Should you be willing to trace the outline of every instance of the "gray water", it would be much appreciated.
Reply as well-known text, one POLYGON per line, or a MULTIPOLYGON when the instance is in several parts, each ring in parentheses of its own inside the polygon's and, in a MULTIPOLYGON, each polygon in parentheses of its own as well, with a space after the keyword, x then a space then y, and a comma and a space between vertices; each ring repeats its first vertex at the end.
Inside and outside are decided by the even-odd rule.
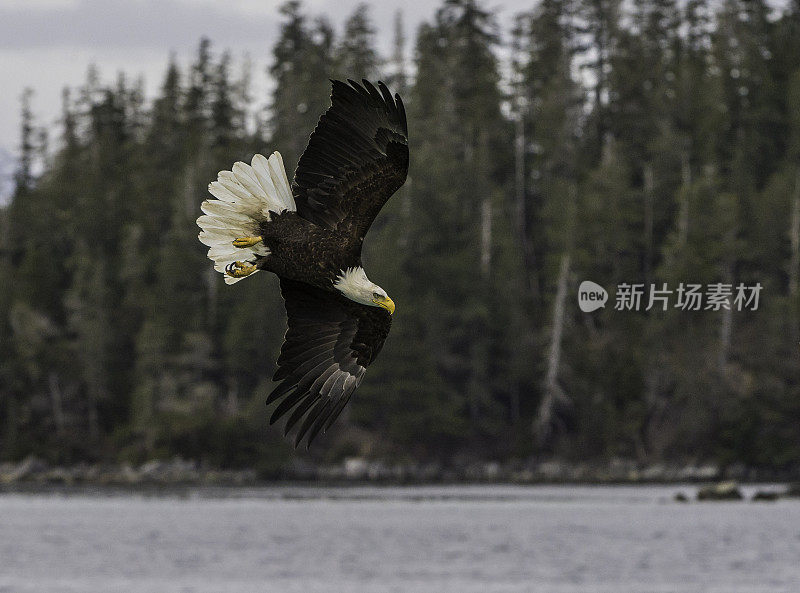
POLYGON ((403 488, 272 488, 245 490, 193 490, 161 496, 137 494, 0 494, 0 593, 297 593, 404 592, 463 593, 537 592, 548 593, 796 593, 800 590, 800 501, 701 503, 679 504, 671 500, 677 490, 692 494, 691 487, 453 487, 403 488))

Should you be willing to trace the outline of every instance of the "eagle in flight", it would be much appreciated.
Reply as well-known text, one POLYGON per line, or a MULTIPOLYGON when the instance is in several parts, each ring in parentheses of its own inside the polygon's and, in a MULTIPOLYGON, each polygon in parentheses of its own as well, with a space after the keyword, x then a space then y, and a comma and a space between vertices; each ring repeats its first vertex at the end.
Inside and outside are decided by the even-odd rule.
POLYGON ((295 447, 306 435, 308 445, 337 418, 385 342, 396 306, 385 290, 369 280, 360 262, 363 239, 382 206, 405 182, 409 162, 407 122, 402 100, 383 84, 332 81, 331 106, 320 119, 298 164, 290 185, 280 153, 275 152, 268 158, 256 153, 250 165, 237 161, 230 171, 221 171, 208 190, 216 198, 203 201, 199 240, 209 247, 208 256, 230 285, 263 270, 277 274, 288 317, 288 327, 273 380, 280 382, 267 399, 267 403, 279 402, 271 417, 270 424, 290 412, 284 434, 302 420, 295 439, 295 447))

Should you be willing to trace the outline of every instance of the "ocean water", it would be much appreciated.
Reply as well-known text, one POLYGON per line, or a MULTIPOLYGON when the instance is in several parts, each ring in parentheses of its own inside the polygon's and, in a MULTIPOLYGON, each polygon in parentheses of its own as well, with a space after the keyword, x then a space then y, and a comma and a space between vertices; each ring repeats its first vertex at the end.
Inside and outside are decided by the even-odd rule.
POLYGON ((548 487, 476 486, 385 488, 297 488, 283 486, 259 489, 192 489, 161 494, 100 493, 0 494, 0 593, 358 593, 511 593, 798 593, 800 589, 800 499, 773 502, 676 503, 671 499, 677 490, 693 495, 693 487, 548 487))

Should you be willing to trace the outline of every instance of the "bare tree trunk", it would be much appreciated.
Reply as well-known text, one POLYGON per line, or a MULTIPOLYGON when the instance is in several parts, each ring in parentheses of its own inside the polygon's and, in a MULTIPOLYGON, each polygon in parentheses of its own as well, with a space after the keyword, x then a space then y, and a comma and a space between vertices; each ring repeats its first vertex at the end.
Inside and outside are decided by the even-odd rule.
POLYGON ((790 232, 790 237, 791 251, 789 273, 790 313, 791 323, 790 330, 793 343, 797 343, 800 338, 800 320, 798 320, 798 285, 800 282, 800 166, 798 166, 795 178, 795 184, 792 198, 790 232))
MULTIPOLYGON (((0 428, 0 446, 5 448, 5 455, 9 455, 15 446, 18 434, 17 425, 17 414, 15 396, 9 390, 4 393, 0 392, 0 405, 5 399, 5 407, 6 419, 4 435, 0 428)), ((0 271, 9 277, 11 274, 11 241, 9 208, 5 208, 0 214, 0 271)), ((11 336, 7 334, 1 337, 5 340, 11 340, 11 336)), ((1 311, 5 317, 9 314, 8 308, 1 311)), ((1 307, 6 303, 0 303, 1 307)))
POLYGON ((568 279, 571 262, 571 257, 569 253, 562 255, 559 273, 556 298, 553 310, 553 321, 551 339, 548 358, 548 368, 546 378, 546 388, 551 389, 556 384, 561 351, 561 343, 563 332, 564 318, 568 279))
MULTIPOLYGON (((491 284, 493 235, 492 223, 493 211, 489 161, 488 136, 486 130, 480 130, 477 144, 469 155, 473 161, 472 165, 477 174, 476 181, 476 188, 481 196, 480 257, 481 282, 478 288, 481 300, 487 311, 492 305, 490 296, 491 284)), ((488 379, 490 365, 490 337, 487 325, 488 319, 482 316, 477 323, 470 353, 472 371, 468 388, 469 394, 470 412, 473 421, 478 427, 486 402, 490 399, 491 390, 488 379)))
POLYGON ((398 192, 401 206, 401 216, 402 220, 401 229, 401 234, 399 240, 399 245, 403 250, 407 247, 410 241, 410 235, 409 230, 411 226, 412 210, 412 203, 411 199, 412 191, 412 178, 408 176, 405 183, 398 192))
POLYGON ((661 399, 659 385, 659 369, 654 366, 659 363, 658 356, 656 356, 645 377, 644 401, 646 409, 646 413, 640 426, 639 430, 635 431, 634 443, 637 461, 643 462, 647 461, 651 430, 655 418, 655 411, 659 406, 661 399))
POLYGON ((238 395, 239 391, 239 385, 236 377, 229 380, 226 400, 225 405, 225 411, 227 416, 232 417, 238 413, 239 409, 238 395))
POLYGON ((680 197, 678 220, 678 242, 681 247, 686 245, 688 238, 689 216, 689 192, 692 181, 690 164, 688 151, 684 150, 681 156, 682 188, 684 190, 679 193, 680 197))
POLYGON ((535 301, 539 301, 539 285, 536 267, 536 256, 533 244, 528 236, 527 219, 525 156, 525 145, 524 122, 521 106, 515 124, 515 203, 514 226, 522 253, 526 279, 531 295, 535 301))
POLYGON ((488 397, 488 391, 487 384, 488 374, 487 370, 489 353, 488 352, 488 341, 484 335, 474 340, 470 352, 472 372, 468 388, 468 395, 470 418, 477 427, 482 415, 481 411, 488 397))
POLYGON ((510 420, 512 426, 518 426, 521 418, 521 407, 520 388, 516 381, 510 387, 510 420))
POLYGON ((5 393, 6 407, 6 417, 5 436, 0 441, 5 446, 5 455, 9 455, 9 452, 16 450, 19 436, 19 427, 18 423, 19 415, 19 406, 15 396, 11 393, 5 393))
POLYGON ((492 260, 492 207, 490 197, 485 197, 482 203, 481 210, 481 271, 482 275, 486 280, 490 276, 492 260))
POLYGON ((146 398, 142 404, 142 415, 138 423, 140 429, 143 435, 145 449, 148 454, 154 451, 156 440, 156 429, 153 421, 157 407, 157 402, 160 398, 159 394, 161 389, 162 377, 152 377, 153 384, 146 394, 146 398))
POLYGON ((652 280, 651 275, 651 270, 653 259, 653 236, 654 214, 653 210, 654 206, 654 171, 651 163, 646 163, 644 169, 644 231, 645 253, 645 267, 644 271, 645 285, 649 286, 652 280))
POLYGON ((51 371, 48 376, 49 389, 51 398, 51 407, 57 435, 63 435, 65 425, 63 409, 63 397, 59 382, 58 375, 51 371))
POLYGON ((492 193, 489 178, 490 174, 488 133, 484 130, 480 130, 477 149, 474 154, 475 161, 474 165, 479 175, 477 182, 479 190, 482 195, 481 210, 481 239, 480 265, 482 276, 487 284, 491 275, 492 255, 492 193))
MULTIPOLYGON (((487 397, 488 390, 487 383, 489 360, 489 338, 484 327, 473 340, 471 352, 472 364, 472 378, 470 390, 470 404, 472 420, 478 422, 482 405, 487 397)), ((481 250, 480 265, 482 278, 481 289, 482 299, 489 308, 489 295, 492 259, 491 255, 492 243, 492 209, 491 200, 487 197, 482 201, 481 210, 481 250)))
MULTIPOLYGON (((720 373, 724 373, 728 362, 731 340, 733 316, 733 304, 731 303, 728 309, 722 309, 722 313, 720 325, 720 347, 718 355, 718 368, 720 373)), ((729 262, 725 275, 725 282, 729 282, 732 277, 732 267, 729 262)))
POLYGON ((524 123, 522 112, 517 115, 515 126, 515 226, 520 238, 524 238, 526 212, 525 201, 525 168, 524 158, 525 146, 524 123))
POLYGON ((207 302, 207 310, 206 321, 209 328, 215 327, 217 315, 219 298, 218 287, 219 287, 217 273, 212 267, 208 267, 205 277, 207 302))
POLYGON ((732 324, 732 306, 731 308, 722 310, 722 315, 720 327, 720 348, 718 358, 718 367, 720 372, 724 374, 728 360, 731 340, 732 324))
MULTIPOLYGON (((394 33, 392 61, 393 71, 393 89, 402 96, 406 95, 408 81, 406 65, 406 41, 402 9, 396 9, 394 16, 394 33)), ((401 249, 405 249, 410 242, 409 230, 412 211, 411 204, 412 181, 411 177, 407 177, 405 184, 398 191, 398 195, 401 205, 400 209, 402 219, 401 234, 398 240, 401 249)))
POLYGON ((88 407, 89 405, 88 414, 89 434, 92 439, 97 439, 100 433, 99 424, 99 417, 97 405, 97 400, 92 393, 89 398, 88 407))
POLYGON ((395 13, 394 20, 394 39, 392 59, 393 72, 393 87, 396 92, 405 97, 407 86, 407 82, 405 50, 406 42, 402 10, 398 9, 395 13))
POLYGON ((570 273, 571 257, 568 252, 562 255, 559 273, 556 297, 553 307, 552 330, 549 351, 543 398, 534 421, 534 433, 540 442, 546 441, 552 432, 557 404, 566 398, 558 383, 558 379, 565 314, 569 273, 570 273))
POLYGON ((196 174, 196 167, 194 163, 189 163, 187 167, 185 178, 184 193, 184 207, 187 220, 190 220, 194 218, 196 214, 198 202, 198 198, 194 192, 194 181, 196 174))
POLYGON ((601 155, 605 152, 606 142, 606 116, 605 111, 607 80, 607 66, 610 34, 605 17, 603 3, 599 0, 595 0, 591 3, 596 13, 596 22, 598 26, 595 41, 597 48, 597 61, 594 69, 596 77, 594 88, 594 101, 597 112, 596 123, 596 129, 597 139, 600 144, 601 155))

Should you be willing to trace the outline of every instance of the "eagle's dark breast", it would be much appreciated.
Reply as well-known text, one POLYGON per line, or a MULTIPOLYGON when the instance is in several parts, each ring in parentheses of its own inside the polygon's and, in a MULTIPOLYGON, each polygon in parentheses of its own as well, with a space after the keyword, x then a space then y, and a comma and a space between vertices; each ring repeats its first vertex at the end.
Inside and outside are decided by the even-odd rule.
POLYGON ((314 224, 292 212, 285 212, 279 215, 274 215, 271 221, 263 224, 261 233, 270 254, 257 262, 260 268, 276 273, 280 277, 303 282, 325 290, 332 290, 332 284, 343 270, 361 265, 361 240, 353 240, 352 236, 338 229, 331 229, 314 224))

